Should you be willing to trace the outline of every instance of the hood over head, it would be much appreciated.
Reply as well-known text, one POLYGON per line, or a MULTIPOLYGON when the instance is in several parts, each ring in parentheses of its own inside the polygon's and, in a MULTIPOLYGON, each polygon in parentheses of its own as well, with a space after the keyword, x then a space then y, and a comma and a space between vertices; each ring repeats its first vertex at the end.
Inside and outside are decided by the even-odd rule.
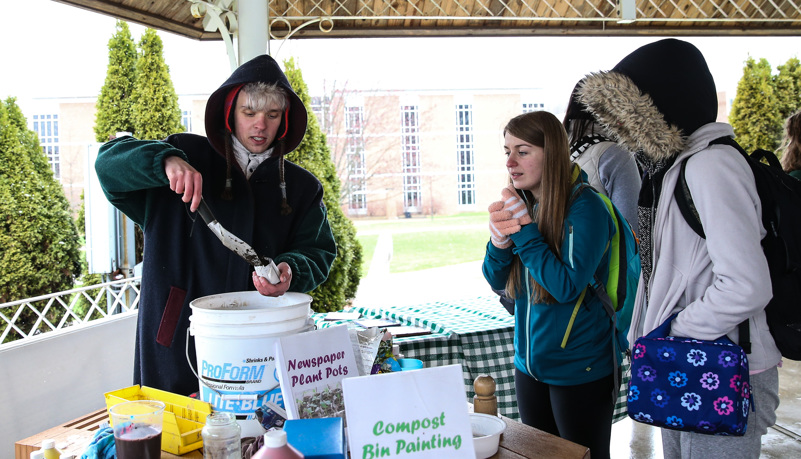
POLYGON ((226 122, 226 116, 230 109, 226 110, 226 99, 230 100, 229 105, 233 102, 242 85, 253 82, 276 83, 286 91, 288 102, 288 108, 285 112, 278 133, 280 142, 283 138, 284 148, 276 149, 275 154, 285 154, 295 150, 304 137, 307 125, 307 112, 305 106, 292 88, 288 80, 276 61, 267 54, 256 57, 238 67, 231 75, 210 97, 206 105, 205 120, 206 134, 213 147, 220 153, 225 155, 225 137, 231 133, 226 122))
POLYGON ((717 117, 717 94, 713 78, 702 54, 693 44, 676 39, 665 39, 642 46, 621 60, 612 70, 595 73, 586 76, 579 90, 579 100, 586 105, 597 121, 609 130, 624 147, 633 152, 641 151, 648 157, 656 161, 673 157, 684 149, 686 137, 702 126, 715 121, 717 117))

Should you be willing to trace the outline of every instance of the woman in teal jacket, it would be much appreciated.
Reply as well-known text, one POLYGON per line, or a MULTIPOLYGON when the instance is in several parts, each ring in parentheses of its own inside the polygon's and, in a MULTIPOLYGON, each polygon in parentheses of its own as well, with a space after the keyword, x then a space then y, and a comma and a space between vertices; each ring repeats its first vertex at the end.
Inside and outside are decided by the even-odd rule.
POLYGON ((541 111, 524 114, 511 119, 504 130, 506 163, 512 184, 502 191, 502 200, 490 205, 490 229, 492 234, 483 265, 483 274, 493 289, 503 289, 509 297, 515 299, 515 382, 519 412, 524 423, 589 447, 593 458, 608 458, 615 390, 610 342, 613 338, 613 324, 599 300, 586 289, 595 276, 604 284, 608 276, 608 246, 615 231, 614 223, 602 200, 586 186, 586 176, 577 165, 571 165, 567 136, 559 120, 550 113, 541 111))

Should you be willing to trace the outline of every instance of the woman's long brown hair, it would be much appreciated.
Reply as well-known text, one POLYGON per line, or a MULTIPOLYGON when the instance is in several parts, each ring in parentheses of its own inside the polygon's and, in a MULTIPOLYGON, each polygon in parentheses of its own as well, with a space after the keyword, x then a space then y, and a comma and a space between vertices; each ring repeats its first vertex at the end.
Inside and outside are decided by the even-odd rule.
POLYGON ((787 119, 785 125, 785 133, 783 143, 783 152, 781 158, 781 164, 786 173, 801 169, 801 111, 796 112, 787 119))
MULTIPOLYGON (((564 223, 570 203, 572 182, 571 177, 571 165, 567 134, 563 126, 555 116, 546 111, 536 111, 517 116, 510 120, 504 129, 503 135, 509 134, 535 146, 541 147, 544 151, 539 202, 529 191, 517 190, 526 202, 529 212, 550 249, 556 256, 561 257, 561 247, 564 237, 564 223)), ((520 258, 515 255, 506 287, 507 295, 515 299, 518 293, 523 291, 520 281, 524 270, 520 258)), ((531 300, 536 302, 551 303, 556 301, 546 289, 532 278, 531 282, 533 289, 531 300)))

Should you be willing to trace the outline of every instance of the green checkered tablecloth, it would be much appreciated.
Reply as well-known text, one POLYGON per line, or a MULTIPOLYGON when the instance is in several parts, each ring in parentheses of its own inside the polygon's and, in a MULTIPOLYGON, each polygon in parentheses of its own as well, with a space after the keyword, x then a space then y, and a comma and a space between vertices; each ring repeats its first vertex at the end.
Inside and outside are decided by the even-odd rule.
MULTIPOLYGON (((496 384, 496 393, 499 413, 512 419, 519 420, 514 383, 514 318, 500 305, 497 295, 466 300, 374 308, 363 307, 347 309, 351 312, 358 312, 364 317, 393 319, 403 324, 431 329, 431 334, 393 339, 395 344, 399 344, 401 353, 406 357, 421 359, 427 367, 457 364, 462 365, 465 388, 469 402, 474 396, 473 382, 477 376, 484 374, 492 376, 496 384)), ((626 417, 626 406, 627 384, 629 377, 629 361, 625 360, 622 365, 623 377, 613 417, 615 422, 626 417)), ((325 321, 325 314, 313 314, 314 321, 320 328, 342 324, 356 326, 346 321, 325 321)))
POLYGON ((496 393, 499 413, 513 419, 519 419, 514 388, 513 342, 514 338, 514 318, 500 304, 496 295, 452 302, 434 302, 420 305, 373 308, 351 308, 367 317, 394 319, 403 324, 429 328, 433 334, 394 339, 405 357, 421 359, 429 367, 457 364, 462 365, 464 382, 468 400, 472 401, 474 395, 473 382, 479 375, 486 374, 492 376, 496 384, 496 393))

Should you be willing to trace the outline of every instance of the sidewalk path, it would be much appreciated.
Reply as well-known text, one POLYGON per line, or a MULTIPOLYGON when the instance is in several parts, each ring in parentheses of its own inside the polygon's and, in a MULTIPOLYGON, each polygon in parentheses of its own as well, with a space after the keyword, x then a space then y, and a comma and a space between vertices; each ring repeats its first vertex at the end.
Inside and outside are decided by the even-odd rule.
POLYGON ((494 294, 483 277, 481 270, 482 260, 404 273, 390 273, 389 268, 392 257, 392 232, 380 232, 368 274, 361 281, 353 305, 361 307, 375 307, 385 305, 420 304, 437 301, 464 299, 494 294))

